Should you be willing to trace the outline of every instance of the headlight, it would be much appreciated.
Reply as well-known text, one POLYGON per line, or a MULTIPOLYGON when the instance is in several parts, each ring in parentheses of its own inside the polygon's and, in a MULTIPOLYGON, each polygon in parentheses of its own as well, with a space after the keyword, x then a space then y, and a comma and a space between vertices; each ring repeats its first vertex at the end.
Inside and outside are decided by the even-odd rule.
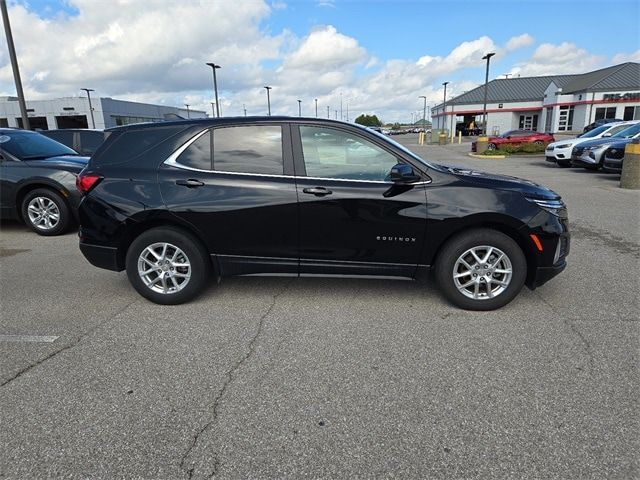
POLYGON ((567 218, 567 212, 566 205, 559 199, 555 200, 547 199, 541 199, 524 197, 529 201, 535 204, 542 209, 552 214, 561 218, 567 218))
POLYGON ((558 145, 554 148, 560 149, 569 148, 574 144, 568 143, 564 144, 558 145))

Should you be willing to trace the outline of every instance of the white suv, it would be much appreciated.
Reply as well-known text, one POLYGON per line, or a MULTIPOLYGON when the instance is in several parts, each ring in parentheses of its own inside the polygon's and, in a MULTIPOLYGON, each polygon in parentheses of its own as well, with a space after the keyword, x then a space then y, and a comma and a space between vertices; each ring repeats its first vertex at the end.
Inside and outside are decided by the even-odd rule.
POLYGON ((603 137, 609 137, 639 122, 637 121, 626 121, 624 122, 619 122, 606 124, 596 128, 586 133, 579 137, 565 140, 561 140, 551 143, 547 146, 545 151, 546 161, 553 162, 562 167, 569 167, 571 163, 572 148, 585 141, 591 140, 603 137))

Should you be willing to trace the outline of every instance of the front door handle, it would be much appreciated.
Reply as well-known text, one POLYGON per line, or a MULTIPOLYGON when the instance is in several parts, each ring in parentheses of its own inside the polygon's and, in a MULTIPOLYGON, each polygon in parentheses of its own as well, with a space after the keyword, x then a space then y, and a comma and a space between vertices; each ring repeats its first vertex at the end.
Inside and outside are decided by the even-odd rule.
POLYGON ((303 192, 307 194, 312 194, 318 196, 323 196, 332 194, 332 191, 324 187, 314 187, 312 188, 305 188, 304 187, 303 192))
POLYGON ((200 187, 205 185, 204 182, 194 179, 188 179, 186 180, 179 180, 175 181, 176 185, 185 186, 189 188, 193 188, 200 187))

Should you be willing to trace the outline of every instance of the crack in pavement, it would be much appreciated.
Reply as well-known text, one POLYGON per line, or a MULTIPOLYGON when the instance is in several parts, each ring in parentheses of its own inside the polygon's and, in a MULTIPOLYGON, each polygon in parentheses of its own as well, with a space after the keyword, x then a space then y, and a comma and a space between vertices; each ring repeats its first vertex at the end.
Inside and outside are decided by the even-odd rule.
POLYGON ((12 377, 0 384, 0 387, 3 387, 17 379, 34 368, 38 366, 61 353, 66 351, 76 346, 84 339, 109 323, 122 313, 139 299, 137 298, 132 301, 117 311, 110 317, 79 336, 74 342, 67 345, 60 349, 53 352, 39 360, 27 366, 19 371, 12 377))
MULTIPOLYGON (((235 378, 236 372, 254 355, 257 343, 263 331, 266 319, 271 313, 275 307, 278 299, 286 292, 295 279, 291 279, 281 291, 272 296, 271 303, 266 311, 259 318, 256 332, 249 342, 246 353, 225 373, 226 378, 221 388, 212 403, 212 414, 211 418, 195 435, 189 447, 183 455, 180 462, 179 466, 185 473, 189 479, 193 478, 196 466, 192 464, 190 468, 187 468, 187 461, 189 456, 196 446, 201 436, 215 424, 219 417, 219 411, 220 403, 226 392, 235 378)), ((214 453, 213 469, 207 477, 212 478, 218 474, 221 464, 218 452, 214 453)))
MULTIPOLYGON (((562 317, 562 320, 565 326, 569 328, 570 331, 578 337, 585 353, 587 355, 589 367, 592 374, 595 369, 595 360, 591 344, 577 326, 573 322, 569 317, 562 317)), ((542 301, 545 304, 555 313, 561 315, 560 309, 549 302, 549 301, 536 291, 533 291, 542 301)))

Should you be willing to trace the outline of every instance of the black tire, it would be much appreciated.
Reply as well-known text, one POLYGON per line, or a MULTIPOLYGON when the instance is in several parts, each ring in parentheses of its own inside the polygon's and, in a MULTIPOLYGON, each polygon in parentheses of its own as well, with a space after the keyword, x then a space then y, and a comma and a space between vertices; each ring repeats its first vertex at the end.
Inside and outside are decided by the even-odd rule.
POLYGON ((494 143, 488 143, 487 145, 487 149, 490 150, 496 150, 497 148, 496 144, 494 143))
POLYGON ((533 141, 534 145, 539 146, 543 146, 545 145, 543 141, 537 140, 539 141, 533 141))
POLYGON ((557 166, 561 168, 568 168, 572 165, 568 162, 562 161, 561 160, 557 160, 556 163, 557 166))
POLYGON ((61 195, 51 189, 45 188, 39 188, 29 192, 22 201, 21 208, 21 212, 24 223, 35 232, 43 236, 52 236, 59 235, 67 231, 73 225, 73 218, 69 207, 61 195))
MULTIPOLYGON (((463 309, 484 311, 497 309, 507 304, 516 297, 522 288, 526 279, 527 269, 526 259, 519 245, 510 237, 498 231, 489 229, 476 229, 461 233, 448 241, 439 254, 436 263, 435 276, 443 294, 453 304, 463 309), (508 285, 500 292, 501 284, 491 290, 498 292, 491 298, 487 296, 488 292, 487 283, 478 284, 481 290, 479 299, 470 298, 460 291, 454 280, 454 268, 458 267, 457 263, 463 254, 473 248, 480 248, 485 246, 492 247, 504 253, 511 265, 512 272, 509 282, 505 273, 495 273, 490 270, 480 269, 475 275, 474 283, 466 288, 475 289, 475 280, 487 282, 491 285, 495 282, 505 281, 508 285)), ((460 281, 472 280, 471 274, 460 281)), ((475 272, 475 264, 468 263, 472 266, 471 272, 475 272)), ((486 263, 491 267, 491 261, 486 263)), ((475 293, 465 289, 470 294, 475 293)))
MULTIPOLYGON (((159 227, 146 231, 135 239, 131 244, 126 256, 126 271, 130 282, 139 294, 157 304, 174 305, 184 303, 196 297, 205 287, 210 277, 211 265, 210 257, 200 243, 189 233, 173 227, 159 227), (153 266, 141 258, 141 253, 155 244, 168 244, 166 264, 153 266), (139 272, 139 264, 149 266, 151 272, 144 277, 150 282, 159 281, 151 286, 147 285, 139 272), (173 263, 168 257, 174 253, 177 255, 173 263), (154 287, 158 289, 165 289, 166 293, 152 290, 154 287), (183 276, 190 272, 190 276, 185 282, 183 276), (182 266, 172 266, 188 264, 189 268, 182 266)), ((147 251, 144 258, 155 258, 148 254, 152 253, 147 251)))

